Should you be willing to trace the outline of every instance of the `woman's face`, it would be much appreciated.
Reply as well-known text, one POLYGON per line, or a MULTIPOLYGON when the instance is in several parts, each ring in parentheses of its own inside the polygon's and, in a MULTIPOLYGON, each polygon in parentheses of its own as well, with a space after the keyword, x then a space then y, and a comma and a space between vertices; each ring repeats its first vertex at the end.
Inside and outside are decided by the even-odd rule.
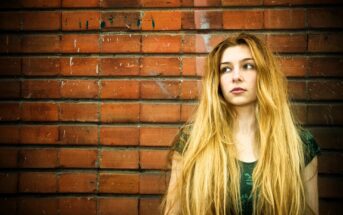
POLYGON ((227 48, 223 53, 220 63, 220 87, 224 97, 227 102, 235 106, 244 106, 248 105, 255 104, 257 99, 256 90, 256 83, 257 75, 256 66, 249 49, 246 45, 239 45, 227 48))

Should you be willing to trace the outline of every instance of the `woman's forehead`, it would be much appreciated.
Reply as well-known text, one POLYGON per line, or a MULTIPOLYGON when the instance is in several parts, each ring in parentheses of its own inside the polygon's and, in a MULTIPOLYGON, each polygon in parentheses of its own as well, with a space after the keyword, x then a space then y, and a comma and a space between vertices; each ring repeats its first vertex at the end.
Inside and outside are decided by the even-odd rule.
POLYGON ((223 53, 221 59, 220 63, 229 62, 237 62, 243 60, 243 59, 252 58, 252 55, 250 49, 245 45, 236 45, 238 46, 234 46, 226 48, 223 53))

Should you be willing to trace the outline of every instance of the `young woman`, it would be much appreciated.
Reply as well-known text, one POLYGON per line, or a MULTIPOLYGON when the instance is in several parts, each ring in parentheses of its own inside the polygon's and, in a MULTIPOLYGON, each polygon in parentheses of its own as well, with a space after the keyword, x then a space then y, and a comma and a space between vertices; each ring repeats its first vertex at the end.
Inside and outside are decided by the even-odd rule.
POLYGON ((296 125, 291 112, 287 92, 286 79, 278 67, 274 57, 258 37, 243 33, 235 37, 226 39, 216 46, 208 57, 207 68, 203 78, 202 92, 200 103, 194 116, 181 129, 172 147, 172 162, 170 182, 162 203, 163 214, 201 215, 216 214, 258 214, 279 215, 318 214, 317 169, 317 159, 316 155, 320 153, 320 149, 309 132, 296 125))

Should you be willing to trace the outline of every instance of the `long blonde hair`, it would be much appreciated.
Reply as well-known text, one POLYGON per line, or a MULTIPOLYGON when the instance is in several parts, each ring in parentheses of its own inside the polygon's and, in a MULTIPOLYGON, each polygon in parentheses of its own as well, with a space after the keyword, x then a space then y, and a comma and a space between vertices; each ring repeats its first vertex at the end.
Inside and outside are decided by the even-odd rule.
MULTIPOLYGON (((236 114, 233 108, 225 100, 219 86, 220 74, 219 66, 222 55, 226 48, 244 44, 250 49, 257 68, 257 96, 256 111, 257 129, 255 134, 259 158, 253 171, 253 214, 304 214, 306 207, 303 179, 301 173, 304 167, 304 155, 300 137, 290 107, 287 90, 287 80, 277 65, 275 56, 266 47, 260 39, 250 34, 242 33, 237 36, 228 38, 217 45, 208 56, 206 71, 202 80, 202 92, 199 105, 192 119, 190 119, 191 129, 182 154, 182 165, 181 176, 176 184, 176 195, 180 205, 180 213, 185 215, 230 214, 241 214, 242 209, 240 195, 240 168, 237 158, 237 154, 233 136, 233 124, 236 114)), ((168 214, 166 207, 163 212, 168 214)), ((163 200, 167 199, 168 192, 163 200)))

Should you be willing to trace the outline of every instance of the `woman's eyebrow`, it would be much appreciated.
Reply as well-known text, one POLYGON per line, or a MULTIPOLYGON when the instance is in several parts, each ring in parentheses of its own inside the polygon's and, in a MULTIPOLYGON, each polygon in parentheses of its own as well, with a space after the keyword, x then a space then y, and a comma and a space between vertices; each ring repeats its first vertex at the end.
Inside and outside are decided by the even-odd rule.
POLYGON ((239 61, 243 62, 244 61, 253 60, 253 58, 245 58, 239 61))
MULTIPOLYGON (((240 62, 245 62, 243 61, 253 60, 253 58, 244 58, 239 61, 240 62)), ((221 62, 220 65, 225 64, 231 64, 231 62, 227 61, 225 62, 221 62)))

